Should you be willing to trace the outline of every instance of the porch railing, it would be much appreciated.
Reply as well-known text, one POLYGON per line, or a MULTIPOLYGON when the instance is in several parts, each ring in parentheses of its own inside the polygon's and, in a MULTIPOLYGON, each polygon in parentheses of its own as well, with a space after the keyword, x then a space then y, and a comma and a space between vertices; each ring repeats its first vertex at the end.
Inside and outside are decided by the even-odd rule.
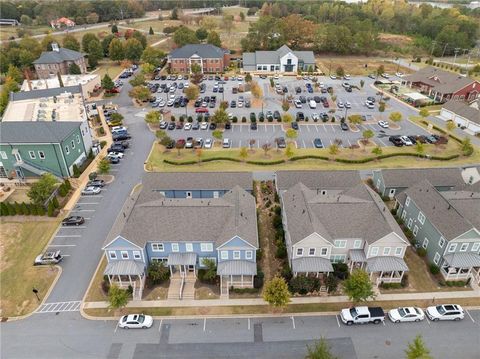
POLYGON ((183 290, 185 282, 185 276, 181 275, 181 281, 179 289, 179 298, 181 301, 183 294, 183 290))
POLYGON ((472 271, 471 273, 465 272, 467 273, 459 273, 458 270, 454 273, 450 273, 443 268, 441 268, 441 272, 445 280, 465 280, 471 277, 472 275, 472 271))

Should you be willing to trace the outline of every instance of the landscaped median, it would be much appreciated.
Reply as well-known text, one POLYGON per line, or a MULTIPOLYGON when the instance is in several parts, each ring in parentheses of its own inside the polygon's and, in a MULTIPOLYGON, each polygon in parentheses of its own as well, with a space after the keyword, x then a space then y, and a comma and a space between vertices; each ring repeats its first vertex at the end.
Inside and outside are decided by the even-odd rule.
POLYGON ((372 153, 373 148, 358 149, 336 148, 334 152, 332 148, 322 149, 294 149, 284 150, 270 149, 266 151, 262 149, 225 149, 219 148, 196 150, 183 149, 179 150, 166 150, 164 146, 156 143, 153 146, 145 167, 147 171, 163 171, 167 172, 184 171, 236 171, 240 170, 249 171, 287 169, 295 170, 306 169, 358 169, 376 167, 382 168, 423 167, 435 167, 471 164, 480 162, 480 151, 476 147, 471 155, 465 156, 459 143, 451 139, 448 144, 440 145, 424 144, 420 151, 416 146, 406 147, 381 147, 381 153, 372 153))

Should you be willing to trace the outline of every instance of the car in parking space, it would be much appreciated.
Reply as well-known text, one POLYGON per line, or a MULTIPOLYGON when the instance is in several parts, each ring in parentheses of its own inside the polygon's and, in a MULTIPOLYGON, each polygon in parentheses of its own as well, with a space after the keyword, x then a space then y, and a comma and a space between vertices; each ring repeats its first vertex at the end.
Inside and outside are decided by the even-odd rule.
POLYGON ((243 105, 247 108, 250 108, 251 106, 251 101, 248 99, 245 100, 245 105, 243 105))
POLYGON ((351 103, 348 101, 347 100, 344 104, 344 107, 348 109, 352 108, 351 107, 351 103))
POLYGON ((96 195, 100 193, 101 192, 101 188, 96 186, 88 186, 84 188, 81 193, 83 195, 96 195))
POLYGON ((258 116, 258 120, 261 122, 263 122, 265 118, 265 116, 263 112, 260 112, 258 116))
POLYGON ((395 323, 406 322, 418 322, 424 320, 425 316, 424 312, 421 308, 415 307, 398 307, 400 308, 393 309, 388 312, 388 316, 391 321, 395 323))
POLYGON ((396 76, 401 78, 405 76, 404 75, 402 72, 396 72, 395 74, 396 76))
POLYGON ((256 114, 253 112, 251 112, 250 115, 250 121, 256 121, 256 114))
POLYGON ((167 142, 167 143, 165 147, 167 148, 165 149, 173 149, 175 147, 176 143, 176 141, 172 139, 171 138, 169 142, 167 142))
POLYGON ((125 315, 121 317, 118 323, 118 327, 125 329, 146 329, 152 327, 153 323, 153 319, 151 316, 142 314, 132 314, 128 315, 125 315))
POLYGON ((208 113, 208 109, 207 108, 199 107, 201 108, 196 108, 195 111, 197 113, 208 113))
POLYGON ((201 149, 203 147, 204 141, 202 138, 196 138, 194 142, 194 148, 197 149, 201 149))
POLYGON ((182 129, 184 125, 183 122, 180 122, 176 123, 176 129, 182 129))
POLYGON ((121 152, 109 152, 106 157, 108 159, 115 158, 122 159, 124 154, 121 152))
POLYGON ((404 144, 402 140, 401 140, 399 136, 391 136, 390 135, 389 140, 394 146, 398 147, 402 147, 404 144))
POLYGON ((168 127, 168 123, 165 121, 161 121, 159 125, 160 129, 166 129, 168 127))
POLYGON ((305 120, 305 116, 303 112, 297 112, 296 117, 297 121, 301 121, 305 120))
POLYGON ((257 124, 256 122, 252 122, 250 125, 250 129, 253 130, 257 130, 257 124))
POLYGON ((230 130, 232 126, 230 122, 226 122, 224 126, 224 128, 228 130, 229 128, 230 130))
POLYGON ((340 126, 343 131, 348 131, 349 129, 349 127, 347 123, 343 122, 342 123, 341 121, 340 126))
POLYGON ((380 120, 382 121, 378 121, 377 124, 382 128, 389 128, 389 123, 386 121, 380 120))
POLYGON ((376 79, 376 75, 372 73, 367 76, 372 79, 376 79))
POLYGON ((295 88, 295 92, 298 94, 302 92, 301 88, 302 87, 298 86, 296 87, 295 88))
POLYGON ((459 320, 463 319, 465 314, 463 309, 460 305, 454 304, 447 304, 443 305, 432 306, 428 307, 425 312, 428 318, 433 321, 446 320, 459 320))
POLYGON ((225 148, 230 148, 231 144, 230 140, 228 138, 224 138, 222 143, 222 147, 225 148))
POLYGON ((273 115, 272 111, 268 110, 266 114, 266 117, 267 121, 271 122, 273 119, 274 118, 273 115))
POLYGON ((405 136, 400 136, 400 140, 402 141, 405 146, 412 146, 413 144, 409 137, 405 136))
POLYGON ((298 130, 299 128, 298 123, 296 122, 292 122, 291 124, 291 128, 295 130, 298 130))
POLYGON ((283 149, 281 148, 286 148, 286 142, 284 137, 279 137, 275 139, 275 144, 276 142, 277 148, 283 149))
POLYGON ((344 108, 344 103, 340 100, 338 100, 337 103, 337 107, 340 108, 344 108))
POLYGON ((190 123, 186 123, 184 126, 184 130, 191 130, 192 126, 192 124, 190 123))
POLYGON ((63 260, 63 257, 60 250, 56 250, 58 251, 47 251, 37 256, 34 261, 34 265, 48 265, 57 264, 63 260))
POLYGON ((315 122, 317 122, 320 118, 319 114, 317 113, 312 113, 312 120, 315 122))
POLYGON ((323 122, 325 122, 329 120, 329 117, 327 113, 323 112, 320 114, 320 118, 321 118, 323 122))
POLYGON ((367 101, 369 101, 373 103, 375 103, 375 101, 376 101, 374 97, 370 96, 368 98, 367 96, 367 101))
POLYGON ((85 223, 85 221, 84 217, 80 216, 69 216, 62 220, 62 226, 78 226, 85 223))
POLYGON ((232 108, 236 108, 236 101, 232 100, 230 103, 230 107, 232 108))
POLYGON ((198 122, 194 122, 192 125, 192 130, 199 130, 200 126, 199 122, 197 121, 198 122))
POLYGON ((296 99, 294 102, 295 107, 298 108, 302 108, 302 104, 300 100, 296 99))
POLYGON ((119 143, 113 143, 110 148, 107 149, 107 153, 114 152, 116 153, 119 152, 121 153, 125 151, 125 146, 123 144, 119 143))
POLYGON ((177 127, 176 126, 175 122, 170 122, 168 125, 167 129, 169 130, 173 130, 177 127))
POLYGON ((412 135, 408 135, 410 136, 407 136, 414 146, 417 142, 417 137, 412 135))
POLYGON ((350 80, 351 77, 350 74, 345 74, 343 77, 344 80, 350 80))
POLYGON ((385 73, 381 74, 382 77, 386 79, 389 79, 390 77, 391 76, 387 73, 385 73))
POLYGON ((365 103, 365 106, 369 109, 374 109, 375 107, 374 103, 371 103, 373 102, 367 100, 365 103))
POLYGON ((312 109, 316 109, 317 105, 315 101, 313 99, 309 101, 309 107, 312 109))
POLYGON ((204 148, 209 149, 213 147, 213 143, 212 139, 208 138, 206 140, 205 138, 204 148))
POLYGON ((176 145, 180 148, 184 148, 186 144, 186 140, 184 139, 179 139, 176 141, 176 145))
POLYGON ((347 88, 351 86, 350 83, 346 82, 343 82, 342 85, 342 87, 347 88))
POLYGON ((332 74, 331 76, 330 74, 330 78, 333 80, 335 80, 337 77, 336 76, 332 74))
POLYGON ((217 124, 213 122, 211 122, 209 126, 210 131, 211 130, 215 130, 217 126, 217 124))
POLYGON ((437 138, 435 136, 431 135, 430 136, 426 136, 425 139, 427 143, 433 144, 437 143, 437 138))
POLYGON ((346 87, 345 90, 345 91, 350 93, 350 92, 354 91, 353 90, 351 86, 350 87, 346 87))
POLYGON ((329 108, 329 105, 328 100, 324 100, 326 101, 322 101, 322 104, 324 108, 329 108))
POLYGON ((100 179, 94 179, 96 180, 91 180, 87 182, 87 186, 105 187, 105 181, 100 179))
POLYGON ((321 100, 320 96, 314 96, 313 99, 316 103, 320 103, 321 101, 321 100))
POLYGON ((299 96, 299 99, 302 104, 307 102, 307 100, 305 96, 299 96))
POLYGON ((314 147, 317 148, 324 148, 322 141, 320 138, 315 138, 313 142, 314 143, 314 147))
POLYGON ((273 118, 278 121, 281 119, 281 116, 279 111, 275 110, 273 113, 273 118))
POLYGON ((172 107, 174 104, 175 100, 171 99, 169 99, 167 103, 167 107, 172 107))
POLYGON ((185 148, 193 148, 194 142, 193 137, 187 137, 185 144, 185 148))

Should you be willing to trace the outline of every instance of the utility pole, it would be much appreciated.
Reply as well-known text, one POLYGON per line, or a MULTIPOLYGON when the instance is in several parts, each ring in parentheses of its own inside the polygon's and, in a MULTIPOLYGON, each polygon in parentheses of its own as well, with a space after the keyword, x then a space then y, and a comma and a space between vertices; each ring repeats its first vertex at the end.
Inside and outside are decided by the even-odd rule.
POLYGON ((454 64, 455 66, 456 62, 457 55, 460 50, 460 48, 455 48, 454 51, 454 64))
POLYGON ((435 48, 437 42, 434 40, 432 43, 432 47, 430 57, 433 57, 434 48, 435 48))
POLYGON ((443 58, 446 51, 446 49, 448 45, 448 43, 445 44, 442 54, 442 56, 443 58))

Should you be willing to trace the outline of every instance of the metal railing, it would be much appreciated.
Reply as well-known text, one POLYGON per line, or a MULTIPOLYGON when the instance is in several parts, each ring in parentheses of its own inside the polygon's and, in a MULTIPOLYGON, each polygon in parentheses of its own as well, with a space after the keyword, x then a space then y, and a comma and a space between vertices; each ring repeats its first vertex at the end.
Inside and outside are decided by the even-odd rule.
POLYGON ((183 289, 185 282, 185 278, 182 274, 181 279, 181 281, 179 291, 179 298, 181 301, 183 294, 183 289))

